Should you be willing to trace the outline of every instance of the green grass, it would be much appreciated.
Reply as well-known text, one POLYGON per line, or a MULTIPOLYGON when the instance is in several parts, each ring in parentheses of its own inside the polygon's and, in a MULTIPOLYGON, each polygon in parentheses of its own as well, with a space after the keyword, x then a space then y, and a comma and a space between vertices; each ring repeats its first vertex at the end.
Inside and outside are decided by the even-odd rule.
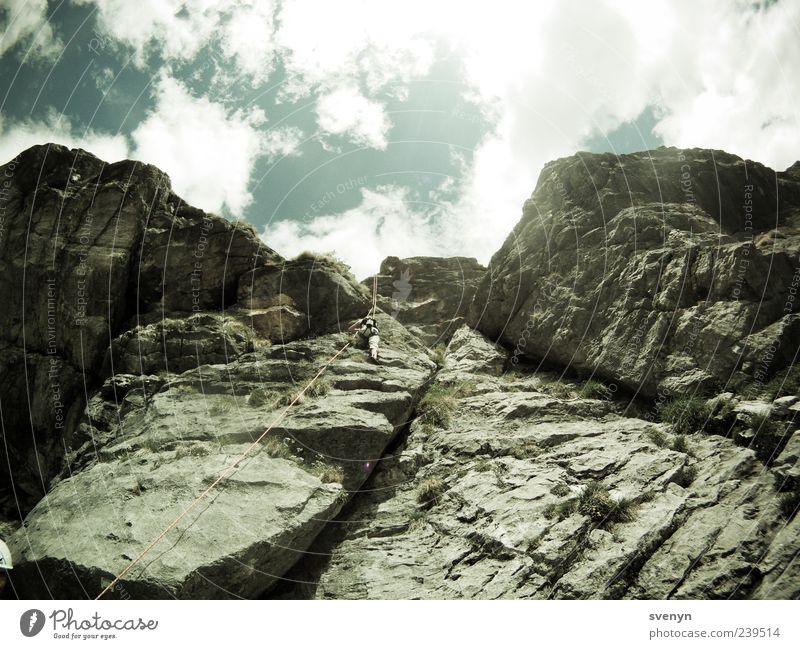
POLYGON ((632 501, 625 499, 617 501, 612 498, 607 490, 601 483, 594 481, 587 484, 578 499, 577 512, 587 516, 593 521, 601 526, 607 526, 614 523, 622 523, 634 520, 634 506, 632 501))
POLYGON ((692 398, 680 397, 664 402, 658 406, 658 411, 663 421, 672 424, 673 432, 680 435, 701 431, 709 418, 710 412, 705 400, 701 398, 692 398))
POLYGON ((332 387, 329 381, 323 379, 319 379, 307 388, 305 392, 302 392, 304 386, 300 386, 286 394, 278 400, 278 405, 286 406, 294 401, 299 404, 311 399, 326 395, 332 387))
POLYGON ((550 488, 550 493, 559 497, 568 496, 571 492, 570 488, 564 483, 559 483, 550 488))
POLYGON ((339 466, 333 465, 329 465, 322 463, 318 463, 312 466, 312 473, 318 477, 323 483, 337 483, 342 484, 344 481, 344 470, 339 466))
POLYGON ((411 523, 410 527, 413 529, 421 526, 425 523, 427 519, 428 513, 427 509, 415 509, 410 512, 409 517, 411 523))
POLYGON ((560 521, 568 517, 576 511, 578 506, 578 498, 572 498, 558 503, 551 503, 546 506, 543 511, 544 516, 549 519, 556 519, 560 521))
POLYGON ((231 409, 231 404, 225 403, 215 403, 209 410, 209 414, 213 416, 222 416, 230 413, 231 409))
POLYGON ((346 277, 353 277, 350 266, 334 254, 329 252, 324 253, 320 253, 309 251, 304 251, 297 256, 293 261, 311 261, 316 264, 336 270, 340 274, 346 277))
POLYGON ((794 395, 800 393, 800 365, 796 365, 779 371, 766 383, 753 382, 745 386, 739 390, 741 396, 748 399, 763 398, 772 400, 785 396, 794 395))
POLYGON ((439 503, 444 490, 444 484, 439 478, 429 478, 420 483, 417 488, 416 497, 418 503, 425 508, 429 508, 439 503))
POLYGON ((287 459, 293 456, 291 449, 288 446, 283 440, 277 437, 269 437, 264 444, 264 450, 270 457, 287 459))
POLYGON ((522 460, 536 457, 541 452, 541 448, 534 440, 526 440, 521 444, 513 448, 511 454, 514 458, 522 460))
POLYGON ((591 399, 599 399, 606 400, 610 399, 613 393, 611 391, 605 384, 597 380, 592 379, 586 382, 581 388, 579 393, 582 398, 591 399))
POLYGON ((697 470, 696 465, 685 465, 682 474, 682 479, 680 485, 685 488, 689 486, 693 483, 697 476, 697 470))
POLYGON ((436 364, 438 368, 443 368, 445 365, 445 357, 446 347, 443 343, 439 343, 433 348, 432 353, 432 359, 436 364))
POLYGON ((196 445, 183 445, 176 448, 173 460, 178 460, 187 457, 202 457, 210 454, 210 450, 205 447, 196 445))
POLYGON ((668 446, 669 443, 667 437, 660 429, 656 428, 650 428, 646 431, 646 435, 651 442, 660 448, 664 448, 668 446))
POLYGON ((435 382, 427 391, 419 403, 417 411, 419 421, 423 424, 429 424, 435 427, 444 428, 449 426, 453 415, 458 405, 459 399, 469 394, 474 389, 474 385, 467 383, 455 385, 447 385, 435 382))
POLYGON ((250 394, 247 401, 251 407, 258 408, 268 405, 274 405, 278 397, 278 395, 273 391, 262 388, 255 388, 250 394))
POLYGON ((671 445, 671 449, 676 452, 687 454, 689 454, 689 447, 685 435, 676 435, 673 440, 671 445))
POLYGON ((561 399, 568 399, 573 397, 573 387, 561 381, 557 381, 543 386, 545 392, 551 396, 561 399))

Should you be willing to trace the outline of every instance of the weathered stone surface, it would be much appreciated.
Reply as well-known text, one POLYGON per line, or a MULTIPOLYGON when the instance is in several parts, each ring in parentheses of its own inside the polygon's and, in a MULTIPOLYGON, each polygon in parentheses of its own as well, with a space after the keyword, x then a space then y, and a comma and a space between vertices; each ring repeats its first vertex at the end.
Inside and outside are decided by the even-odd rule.
POLYGON ((500 374, 495 364, 486 362, 494 346, 474 332, 463 328, 453 338, 437 382, 473 385, 470 393, 461 397, 449 426, 437 428, 415 420, 406 441, 379 465, 367 486, 340 520, 326 529, 310 555, 292 571, 274 595, 326 598, 701 598, 764 596, 795 597, 798 588, 787 548, 797 544, 787 536, 772 473, 750 452, 717 435, 691 435, 684 451, 667 426, 624 416, 624 403, 578 397, 580 385, 565 397, 564 384, 543 372, 500 374), (557 513, 594 481, 602 482, 613 502, 628 501, 631 519, 609 524, 576 511, 557 513), (428 507, 420 503, 420 486, 435 478, 442 486, 438 500, 428 507), (459 356, 465 349, 481 349, 484 353, 459 356))
MULTIPOLYGON (((103 582, 121 570, 262 433, 284 407, 275 400, 303 386, 347 339, 340 334, 239 355, 223 364, 202 365, 163 379, 118 376, 93 397, 75 440, 79 444, 68 457, 70 468, 26 518, 25 526, 10 540, 18 565, 14 575, 18 594, 28 597, 82 597, 97 595, 103 582)), ((123 580, 114 595, 140 597, 255 597, 294 564, 317 535, 361 485, 411 413, 418 392, 434 367, 398 324, 393 340, 399 349, 390 365, 378 367, 367 363, 362 350, 352 349, 330 367, 324 380, 330 391, 297 403, 254 453, 123 580)), ((214 315, 198 318, 207 325, 214 315)))
POLYGON ((281 343, 309 333, 327 332, 333 330, 345 331, 356 318, 365 316, 372 306, 371 294, 351 277, 347 277, 329 263, 309 256, 261 267, 242 276, 238 292, 239 307, 249 311, 254 323, 267 338, 281 343))
POLYGON ((757 163, 715 150, 661 148, 654 151, 622 155, 582 153, 546 164, 531 199, 524 206, 522 219, 494 257, 475 297, 469 321, 488 336, 517 349, 517 354, 599 375, 652 397, 660 390, 671 394, 724 389, 726 385, 771 375, 796 356, 799 341, 796 326, 800 300, 790 299, 792 279, 798 269, 800 209, 800 183, 795 175, 773 171, 757 163), (774 346, 779 352, 766 354, 774 346))
MULTIPOLYGON (((431 347, 448 341, 464 322, 464 317, 486 269, 473 258, 461 257, 440 258, 434 257, 414 257, 402 259, 389 257, 382 262, 377 278, 377 291, 381 308, 407 326, 431 347)), ((369 276, 362 284, 372 292, 374 278, 369 276)))
POLYGON ((379 274, 381 361, 377 366, 344 330, 371 307, 371 280, 360 286, 336 259, 308 253, 286 263, 260 242, 253 231, 183 205, 158 169, 129 161, 108 166, 86 153, 36 146, 13 163, 0 267, 10 279, 0 290, 8 309, 0 318, 0 391, 7 458, 2 458, 0 528, 15 553, 14 589, 19 596, 93 597, 272 423, 290 400, 296 403, 253 452, 127 576, 112 597, 525 598, 798 598, 796 509, 800 490, 796 377, 789 372, 779 388, 762 382, 796 357, 798 314, 788 296, 799 251, 797 169, 779 175, 749 162, 719 152, 668 150, 620 157, 583 155, 548 165, 515 233, 486 272, 471 259, 387 258, 379 274), (567 378, 586 373, 622 384, 644 396, 710 390, 705 432, 678 437, 666 423, 653 423, 653 402, 629 401, 630 392, 567 378), (738 191, 751 182, 753 210, 742 225, 738 191), (302 397, 297 393, 341 349, 316 389, 302 397), (489 337, 464 325, 464 307, 480 281, 470 317, 489 337), (444 359, 424 348, 449 340, 444 359), (760 383, 742 391, 739 384, 755 375, 760 383), (12 520, 20 505, 26 522, 12 520))
POLYGON ((24 512, 46 491, 48 483, 58 469, 86 391, 96 387, 109 343, 124 331, 124 322, 136 312, 217 309, 234 302, 240 274, 277 256, 261 242, 250 227, 238 225, 185 205, 171 190, 169 178, 154 166, 132 161, 107 164, 87 152, 52 144, 32 147, 1 168, 9 183, 4 189, 3 235, 0 241, 0 301, 4 306, 0 321, 0 401, 3 405, 6 444, 0 445, 0 488, 9 489, 12 481, 21 487, 17 500, 24 512))

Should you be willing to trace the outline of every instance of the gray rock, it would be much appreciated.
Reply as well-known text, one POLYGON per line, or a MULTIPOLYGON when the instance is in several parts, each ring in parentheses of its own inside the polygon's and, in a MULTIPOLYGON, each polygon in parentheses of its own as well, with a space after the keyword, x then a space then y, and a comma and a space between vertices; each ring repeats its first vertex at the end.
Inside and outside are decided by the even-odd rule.
MULTIPOLYGON (((473 258, 461 257, 440 258, 434 257, 414 257, 402 259, 388 256, 381 264, 377 279, 377 290, 381 308, 407 326, 415 326, 414 330, 426 344, 432 347, 440 343, 445 344, 464 322, 464 316, 471 303, 477 286, 487 270, 473 258)), ((369 277, 362 283, 372 294, 374 277, 369 277)))
POLYGON ((667 426, 622 415, 623 403, 581 398, 579 385, 570 396, 551 396, 556 381, 543 372, 499 375, 490 359, 494 345, 467 328, 454 335, 437 381, 449 385, 468 381, 473 389, 459 398, 450 425, 441 429, 416 419, 404 444, 380 462, 368 485, 354 500, 346 515, 324 531, 312 547, 312 553, 288 573, 286 583, 272 594, 282 597, 371 598, 693 598, 789 596, 796 590, 783 522, 773 476, 752 453, 717 435, 689 435, 687 453, 670 449, 676 443, 667 426), (629 514, 618 521, 591 518, 576 505, 592 480, 602 482, 610 500, 629 514), (760 580, 762 574, 773 575, 769 592, 760 580))
MULTIPOLYGON (((102 396, 114 392, 106 387, 94 397, 89 409, 96 414, 110 409, 111 416, 85 419, 84 444, 69 455, 70 472, 55 483, 10 541, 17 560, 18 592, 27 597, 82 597, 98 595, 102 586, 125 567, 276 419, 283 407, 277 399, 303 386, 347 338, 336 335, 243 354, 225 364, 197 366, 147 390, 128 386, 120 403, 102 396)), ((375 367, 364 362, 358 349, 331 366, 324 380, 329 392, 297 402, 261 445, 124 579, 112 596, 206 598, 258 596, 302 557, 305 550, 366 479, 411 412, 417 394, 433 367, 418 348, 392 367, 375 367), (382 381, 394 386, 394 391, 382 392, 382 381)), ((417 343, 405 333, 409 350, 417 343)))
POLYGON ((581 153, 546 165, 516 227, 491 262, 473 301, 468 321, 493 340, 502 341, 520 356, 598 375, 650 397, 725 390, 725 386, 767 378, 790 362, 796 351, 799 300, 784 307, 800 246, 795 220, 800 207, 800 183, 795 175, 778 172, 720 151, 661 149, 623 155, 581 153))

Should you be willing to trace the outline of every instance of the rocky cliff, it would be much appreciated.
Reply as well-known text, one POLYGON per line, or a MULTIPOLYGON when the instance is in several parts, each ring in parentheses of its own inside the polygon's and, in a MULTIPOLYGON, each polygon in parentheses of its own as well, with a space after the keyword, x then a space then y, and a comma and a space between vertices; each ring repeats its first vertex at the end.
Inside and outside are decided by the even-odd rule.
POLYGON ((416 257, 401 259, 389 256, 381 264, 378 275, 363 280, 363 285, 371 291, 376 285, 380 308, 401 322, 429 346, 445 345, 464 321, 478 286, 487 270, 473 258, 461 257, 442 258, 430 257, 416 257))
MULTIPOLYGON (((798 506, 800 492, 795 307, 786 311, 797 261, 798 169, 777 173, 721 152, 661 150, 619 158, 583 154, 547 165, 516 229, 486 270, 468 258, 387 258, 377 276, 383 363, 373 366, 360 348, 347 347, 244 461, 109 593, 109 597, 498 598, 798 598, 798 506), (743 181, 751 198, 738 199, 743 181), (738 283, 741 259, 749 270, 738 283)), ((310 253, 287 261, 263 244, 251 229, 189 207, 170 190, 169 179, 154 167, 130 161, 109 165, 83 151, 49 145, 30 149, 4 167, 0 253, 5 308, 0 317, 0 401, 4 441, 0 466, 0 523, 17 558, 12 587, 22 597, 94 597, 271 424, 328 360, 346 345, 348 324, 371 308, 372 277, 359 285, 339 261, 310 253)))
POLYGON ((521 357, 554 363, 586 375, 596 375, 645 396, 666 398, 688 392, 713 393, 764 380, 795 362, 800 331, 798 288, 800 284, 800 171, 797 164, 782 173, 720 151, 665 148, 621 156, 583 153, 546 164, 531 198, 524 205, 522 219, 494 257, 476 295, 469 323, 491 338, 503 341, 521 357))

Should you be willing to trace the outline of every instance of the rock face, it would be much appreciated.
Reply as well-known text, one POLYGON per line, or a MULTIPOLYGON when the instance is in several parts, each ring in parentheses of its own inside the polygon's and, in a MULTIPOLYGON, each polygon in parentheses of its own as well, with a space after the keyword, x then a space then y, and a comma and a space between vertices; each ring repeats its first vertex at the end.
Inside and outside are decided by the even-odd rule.
MULTIPOLYGON (((287 262, 258 240, 253 229, 188 207, 170 189, 169 179, 156 168, 131 161, 109 165, 83 151, 52 145, 31 148, 4 167, 3 216, 0 295, 7 306, 0 317, 0 386, 4 430, 0 493, 3 525, 21 510, 26 522, 9 541, 15 555, 14 589, 24 597, 93 597, 274 420, 287 402, 349 338, 339 332, 370 307, 369 293, 338 267, 306 258, 287 262)), ((407 419, 434 366, 415 339, 395 321, 379 313, 384 343, 384 366, 368 365, 365 352, 351 347, 266 439, 260 453, 248 458, 218 492, 188 517, 117 589, 118 596, 163 597, 257 596, 287 570, 366 478, 407 419)))
MULTIPOLYGON (((472 301, 477 287, 487 270, 473 258, 461 257, 442 258, 430 257, 414 257, 402 259, 389 257, 382 262, 377 279, 378 302, 382 309, 395 317, 430 347, 441 343, 446 344, 454 333, 464 322, 464 317, 472 301)), ((372 294, 374 277, 370 277, 362 282, 372 294)))
POLYGON ((123 322, 134 314, 160 310, 189 312, 220 308, 235 301, 239 275, 277 255, 259 241, 252 230, 186 206, 170 189, 169 177, 150 165, 129 161, 109 165, 86 152, 48 144, 29 149, 1 168, 8 183, 3 189, 3 235, 0 239, 0 300, 4 306, 0 331, 0 395, 4 408, 4 427, 11 456, 0 461, 0 482, 6 486, 13 480, 22 491, 17 498, 24 504, 42 497, 47 483, 61 467, 61 450, 82 411, 84 391, 97 383, 108 345, 124 328, 123 322), (8 467, 14 467, 14 476, 8 476, 8 467), (6 404, 27 404, 13 409, 6 404))
POLYGON ((378 274, 381 363, 374 366, 344 330, 372 306, 372 281, 359 284, 337 260, 308 253, 287 261, 265 246, 252 230, 182 204, 159 169, 131 161, 108 165, 87 153, 52 145, 29 149, 3 168, 0 232, 0 299, 0 413, 3 425, 0 464, 0 533, 14 552, 13 590, 18 597, 93 598, 221 475, 228 475, 106 596, 158 598, 288 597, 345 598, 798 598, 800 467, 797 373, 762 382, 796 360, 800 319, 792 295, 798 250, 797 166, 782 174, 719 152, 662 150, 620 158, 585 155, 548 164, 520 224, 486 272, 473 259, 387 258, 378 274), (698 388, 713 391, 713 398, 697 401, 686 435, 662 422, 654 397, 698 388), (607 379, 578 383, 573 370, 607 379), (442 354, 425 348, 449 340, 442 354), (487 335, 463 324, 466 316, 487 335))
POLYGON ((791 170, 780 173, 720 151, 663 149, 621 156, 583 153, 546 164, 532 197, 525 204, 521 221, 494 257, 476 295, 470 317, 471 325, 515 350, 514 360, 525 357, 568 366, 587 375, 593 373, 650 397, 700 391, 715 392, 753 380, 763 381, 796 358, 800 336, 796 291, 800 269, 800 177, 791 170))
MULTIPOLYGON (((226 363, 203 365, 165 377, 116 374, 91 400, 75 437, 77 448, 67 457, 71 475, 55 483, 11 541, 18 565, 14 572, 16 592, 25 597, 93 597, 135 557, 271 424, 286 405, 280 399, 305 384, 348 339, 335 334, 244 353, 226 363)), ((325 374, 326 392, 299 402, 265 440, 262 449, 243 460, 235 473, 168 535, 118 586, 111 596, 155 598, 257 597, 300 558, 310 543, 358 489, 411 413, 418 392, 430 373, 433 364, 415 350, 413 338, 399 326, 388 335, 387 364, 379 368, 367 363, 363 350, 350 349, 325 374)))
POLYGON ((430 425, 423 414, 412 423, 408 439, 382 462, 344 517, 326 531, 278 594, 322 598, 680 598, 797 598, 800 586, 791 558, 800 548, 795 522, 787 525, 774 475, 757 460, 754 453, 718 435, 693 435, 678 439, 665 424, 653 424, 636 417, 619 402, 580 395, 586 389, 541 372, 501 372, 507 354, 466 327, 454 335, 435 385, 461 387, 462 393, 447 425, 430 425))

